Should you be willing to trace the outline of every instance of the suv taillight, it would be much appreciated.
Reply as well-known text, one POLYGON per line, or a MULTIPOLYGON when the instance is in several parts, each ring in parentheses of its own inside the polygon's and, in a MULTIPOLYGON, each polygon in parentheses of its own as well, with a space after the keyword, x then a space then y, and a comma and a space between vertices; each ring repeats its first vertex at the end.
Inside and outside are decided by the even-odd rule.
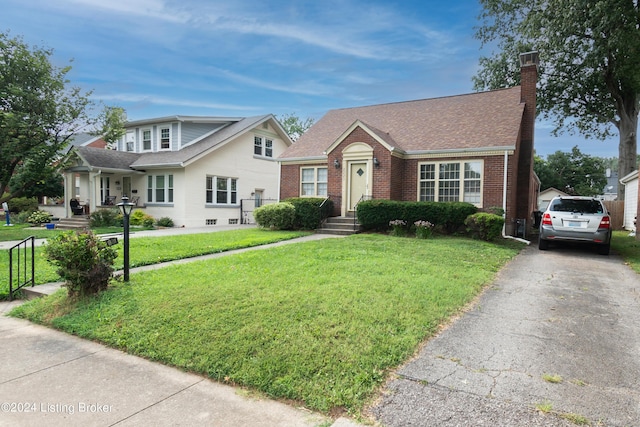
POLYGON ((602 228, 606 229, 610 228, 610 217, 606 215, 604 215, 600 223, 599 228, 602 229, 602 228))
POLYGON ((542 221, 542 225, 552 225, 551 217, 549 213, 545 213, 543 216, 542 221))

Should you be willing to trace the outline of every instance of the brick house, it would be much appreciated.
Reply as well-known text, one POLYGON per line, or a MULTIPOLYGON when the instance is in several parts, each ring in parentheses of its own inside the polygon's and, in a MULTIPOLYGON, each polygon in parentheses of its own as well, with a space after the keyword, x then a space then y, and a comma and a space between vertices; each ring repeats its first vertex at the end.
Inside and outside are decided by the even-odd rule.
POLYGON ((359 201, 367 198, 409 201, 463 201, 472 203, 482 210, 497 207, 505 209, 506 234, 515 234, 517 220, 526 219, 528 225, 537 206, 539 182, 533 170, 533 148, 538 54, 534 52, 521 55, 521 86, 491 91, 431 99, 331 110, 317 122, 279 157, 281 168, 280 199, 309 196, 330 198, 334 203, 334 216, 348 216, 353 214, 359 201))

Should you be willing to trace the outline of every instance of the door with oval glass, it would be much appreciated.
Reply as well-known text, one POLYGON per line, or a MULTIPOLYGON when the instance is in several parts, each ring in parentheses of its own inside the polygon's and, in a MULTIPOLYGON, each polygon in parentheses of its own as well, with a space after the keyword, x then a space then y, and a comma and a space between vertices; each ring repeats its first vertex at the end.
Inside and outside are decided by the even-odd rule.
POLYGON ((349 162, 349 183, 348 187, 349 191, 348 203, 349 211, 354 211, 358 202, 362 196, 367 194, 368 186, 367 162, 349 162))

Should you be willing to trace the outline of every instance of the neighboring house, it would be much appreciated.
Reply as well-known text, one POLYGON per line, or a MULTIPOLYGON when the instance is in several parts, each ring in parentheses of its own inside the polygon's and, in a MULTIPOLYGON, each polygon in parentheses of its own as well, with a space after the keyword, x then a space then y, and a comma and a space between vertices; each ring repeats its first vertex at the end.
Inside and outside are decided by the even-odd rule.
POLYGON ((546 208, 551 200, 555 197, 560 196, 568 196, 568 193, 564 192, 553 187, 550 187, 540 192, 538 196, 538 211, 544 212, 546 208))
POLYGON ((624 215, 623 225, 624 229, 635 231, 637 226, 634 223, 638 214, 639 206, 639 197, 638 172, 637 170, 620 179, 620 183, 625 186, 624 215))
POLYGON ((613 171, 608 167, 606 171, 607 184, 605 185, 601 199, 604 200, 616 200, 617 198, 619 178, 618 173, 619 172, 613 171))
POLYGON ((327 197, 334 201, 334 215, 347 216, 353 214, 359 201, 368 198, 410 201, 462 201, 471 203, 484 210, 496 207, 506 210, 506 233, 514 233, 519 219, 530 221, 537 206, 539 183, 533 171, 533 143, 536 97, 537 57, 536 52, 521 55, 522 85, 508 89, 439 98, 333 110, 328 112, 279 157, 281 165, 280 198, 314 196, 327 197))
POLYGON ((261 204, 263 199, 278 199, 278 163, 276 159, 293 143, 273 115, 246 118, 174 116, 127 122, 125 136, 118 142, 115 150, 86 147, 74 147, 70 153, 72 164, 65 172, 66 217, 73 216, 69 201, 76 197, 85 208, 85 213, 116 205, 124 196, 155 218, 170 217, 176 226, 192 227, 241 223, 250 218, 243 217, 241 206, 243 198, 253 207, 261 204))
POLYGON ((92 135, 88 133, 77 133, 79 134, 74 134, 65 150, 65 154, 72 150, 74 147, 78 147, 85 146, 83 147, 106 148, 108 144, 99 136, 92 135))

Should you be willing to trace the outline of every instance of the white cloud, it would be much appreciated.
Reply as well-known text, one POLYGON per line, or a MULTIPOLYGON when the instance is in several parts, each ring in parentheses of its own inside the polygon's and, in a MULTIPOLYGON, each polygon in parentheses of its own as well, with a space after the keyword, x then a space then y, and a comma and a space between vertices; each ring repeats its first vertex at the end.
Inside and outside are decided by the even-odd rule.
POLYGON ((180 106, 199 108, 216 109, 240 111, 255 110, 257 106, 245 106, 241 105, 217 103, 190 99, 188 100, 164 97, 144 94, 119 93, 121 94, 105 94, 103 95, 93 94, 92 98, 104 101, 114 101, 122 103, 145 103, 157 105, 180 106))

